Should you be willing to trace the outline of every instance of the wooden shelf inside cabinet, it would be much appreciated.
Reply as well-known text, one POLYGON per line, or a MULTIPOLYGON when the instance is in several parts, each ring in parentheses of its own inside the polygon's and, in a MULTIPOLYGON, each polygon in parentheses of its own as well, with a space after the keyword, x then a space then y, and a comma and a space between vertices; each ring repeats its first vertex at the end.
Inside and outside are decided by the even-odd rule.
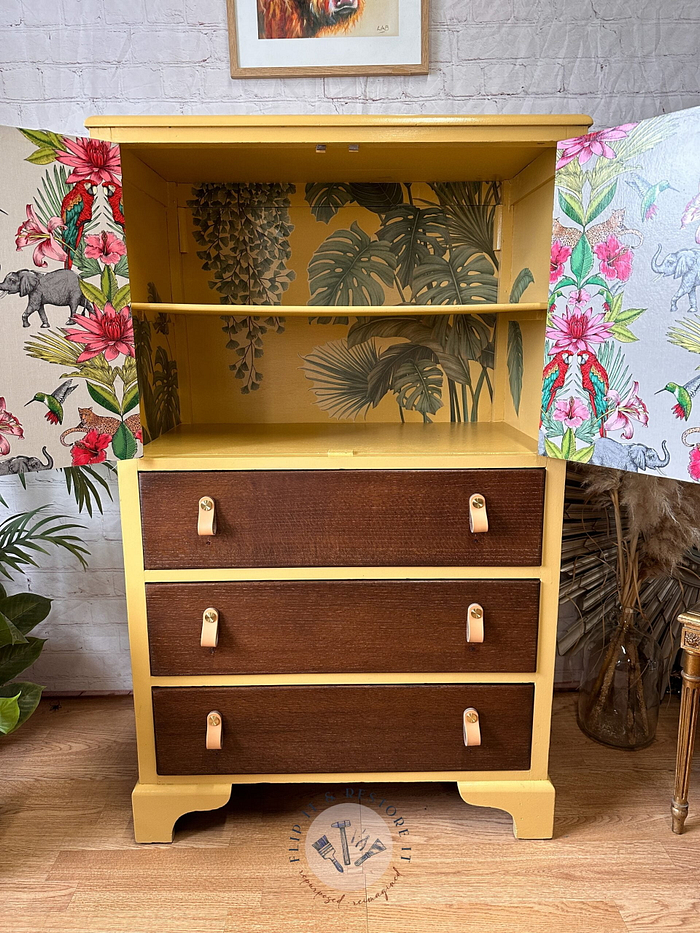
POLYGON ((543 320, 547 307, 546 302, 514 303, 486 303, 463 305, 386 305, 376 306, 276 305, 253 305, 150 302, 132 302, 132 310, 153 313, 162 312, 187 315, 215 315, 247 316, 253 313, 258 316, 272 315, 301 317, 374 316, 412 316, 442 314, 450 315, 454 314, 517 313, 521 319, 526 313, 529 320, 543 320))
POLYGON ((331 459, 382 457, 401 458, 453 457, 477 460, 484 466, 484 458, 510 456, 518 460, 517 466, 534 465, 538 461, 536 440, 503 422, 476 422, 456 424, 322 423, 180 425, 147 445, 144 455, 147 460, 157 459, 202 458, 213 459, 239 457, 252 458, 327 457, 331 459))

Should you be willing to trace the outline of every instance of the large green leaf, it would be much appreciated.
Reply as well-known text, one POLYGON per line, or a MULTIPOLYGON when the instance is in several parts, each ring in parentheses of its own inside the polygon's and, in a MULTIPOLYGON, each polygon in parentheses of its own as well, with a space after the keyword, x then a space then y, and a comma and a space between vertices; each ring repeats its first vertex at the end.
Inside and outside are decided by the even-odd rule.
POLYGON ((429 359, 414 359, 403 361, 394 374, 392 386, 397 395, 397 399, 401 407, 406 410, 415 410, 421 413, 426 421, 430 420, 429 415, 437 412, 443 405, 441 397, 442 393, 443 374, 437 365, 429 359))
POLYGON ((346 183, 338 183, 324 182, 322 183, 307 183, 305 189, 305 197, 316 220, 328 224, 342 206, 353 201, 354 197, 350 189, 350 185, 346 183))
POLYGON ((346 340, 342 339, 317 347, 305 357, 302 369, 307 377, 314 385, 313 390, 318 406, 338 419, 355 418, 377 404, 369 390, 369 378, 378 361, 378 356, 374 342, 365 342, 355 347, 348 347, 346 340))
POLYGON ((582 282, 591 270, 593 263, 593 255, 590 244, 586 236, 582 235, 573 251, 570 261, 571 271, 576 278, 578 283, 582 282))
POLYGON ((39 656, 46 640, 30 636, 24 644, 6 645, 0 649, 0 684, 5 684, 35 662, 39 656))
POLYGON ((120 460, 133 459, 137 450, 137 442, 134 436, 127 426, 126 423, 122 422, 112 438, 112 446, 115 457, 120 460))
POLYGON ((516 321, 508 321, 507 361, 510 391, 516 413, 519 413, 523 378, 523 344, 520 324, 516 321))
POLYGON ((432 256, 422 262, 414 272, 413 285, 413 296, 416 303, 428 305, 469 304, 484 302, 497 302, 497 281, 492 263, 484 256, 466 247, 459 247, 452 250, 447 257, 432 256))
POLYGON ((378 214, 384 214, 400 204, 403 200, 403 194, 401 185, 397 183, 351 183, 349 186, 352 196, 360 206, 378 214))
POLYGON ((395 374, 406 361, 421 359, 434 359, 433 351, 422 345, 410 343, 401 343, 390 347, 381 354, 375 366, 369 374, 368 381, 368 393, 372 400, 372 404, 376 407, 382 399, 393 387, 395 374))
POLYGON ((30 156, 26 157, 26 161, 38 165, 46 165, 55 161, 56 153, 54 149, 46 147, 36 149, 30 156))
POLYGON ((524 292, 530 284, 534 284, 534 276, 529 268, 525 267, 517 274, 512 286, 509 298, 509 303, 519 303, 524 292))
POLYGON ((583 207, 579 197, 565 191, 561 190, 558 193, 559 204, 564 213, 578 225, 583 227, 583 207))
POLYGON ((588 206, 585 219, 586 224, 590 223, 601 214, 614 198, 617 187, 617 179, 611 185, 605 186, 592 194, 588 206))
POLYGON ((348 347, 354 347, 374 337, 400 337, 405 338, 415 343, 428 344, 432 339, 432 331, 415 316, 403 317, 393 315, 384 317, 361 317, 349 329, 347 339, 348 347))
POLYGON ((499 183, 495 182, 488 183, 478 182, 438 182, 429 185, 437 195, 446 216, 452 247, 465 247, 471 251, 482 252, 490 258, 494 266, 498 269, 498 258, 494 249, 494 233, 496 209, 501 200, 499 183))
POLYGON ((19 705, 19 718, 12 731, 22 725, 31 715, 35 710, 41 698, 43 687, 31 682, 13 682, 0 688, 0 698, 7 698, 16 697, 19 692, 18 707, 19 705))
POLYGON ((309 264, 308 271, 311 294, 310 305, 381 305, 384 301, 384 292, 381 282, 388 286, 393 284, 396 259, 388 243, 381 240, 373 240, 354 222, 349 230, 343 229, 333 232, 317 249, 309 264))
POLYGON ((80 287, 83 294, 89 301, 96 305, 103 311, 109 298, 102 290, 91 283, 81 278, 80 283, 80 287))
POLYGON ((23 635, 27 635, 33 628, 47 617, 51 609, 51 599, 32 593, 19 593, 12 596, 0 598, 0 612, 6 619, 10 620, 23 635))
POLYGON ((414 270, 421 262, 432 254, 443 256, 446 250, 446 220, 443 210, 438 207, 419 208, 409 204, 403 204, 385 214, 383 223, 377 234, 379 238, 389 243, 397 259, 397 275, 402 287, 406 288, 412 285, 414 270))
POLYGON ((26 643, 26 638, 20 629, 8 618, 0 611, 0 647, 26 643))
POLYGON ((21 694, 19 690, 14 696, 6 697, 0 697, 0 734, 8 734, 16 729, 20 715, 20 710, 18 701, 21 694))
POLYGON ((93 383, 87 382, 87 388, 91 397, 97 404, 111 412, 117 414, 121 413, 120 405, 114 393, 108 387, 94 385, 93 383))
POLYGON ((447 352, 468 360, 481 361, 485 352, 490 353, 491 359, 484 363, 493 369, 493 338, 495 322, 490 315, 464 314, 454 316, 453 321, 445 340, 445 347, 447 352))
POLYGON ((125 391, 122 402, 122 413, 126 414, 138 404, 139 400, 139 388, 138 383, 134 383, 125 391))

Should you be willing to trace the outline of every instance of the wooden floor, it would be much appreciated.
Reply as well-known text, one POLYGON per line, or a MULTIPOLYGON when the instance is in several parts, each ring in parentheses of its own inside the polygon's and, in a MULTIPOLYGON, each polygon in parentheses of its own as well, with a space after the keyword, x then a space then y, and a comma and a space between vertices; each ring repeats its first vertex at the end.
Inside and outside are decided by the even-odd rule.
POLYGON ((573 695, 556 698, 551 773, 559 793, 554 841, 515 841, 508 817, 500 812, 469 807, 460 800, 453 784, 382 786, 411 826, 412 860, 386 898, 361 906, 331 906, 314 897, 288 863, 289 831, 306 802, 328 788, 286 785, 237 788, 227 809, 181 819, 173 846, 137 846, 132 842, 129 797, 136 773, 131 699, 122 697, 60 700, 46 701, 30 722, 12 738, 0 740, 0 932, 5 933, 269 933, 450 933, 637 933, 700 930, 700 773, 685 836, 671 834, 669 816, 678 701, 665 701, 657 742, 639 753, 613 752, 586 740, 575 726, 573 695))

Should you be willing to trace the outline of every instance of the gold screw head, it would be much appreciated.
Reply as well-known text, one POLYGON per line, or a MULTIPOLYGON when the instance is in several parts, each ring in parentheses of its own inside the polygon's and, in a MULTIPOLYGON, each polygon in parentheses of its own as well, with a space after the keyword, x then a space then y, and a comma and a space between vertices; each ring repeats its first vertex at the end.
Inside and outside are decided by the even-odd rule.
POLYGON ((218 615, 217 611, 214 609, 207 609, 204 614, 204 621, 208 623, 213 623, 217 621, 218 615))
POLYGON ((483 612, 481 608, 475 607, 471 609, 471 616, 475 619, 481 619, 483 615, 483 612))
POLYGON ((470 723, 474 723, 478 721, 478 714, 474 711, 470 711, 466 713, 465 719, 470 723))
POLYGON ((474 508, 479 509, 483 508, 485 504, 484 498, 477 496, 472 499, 472 504, 474 508))
POLYGON ((208 720, 209 725, 213 727, 218 727, 221 723, 221 717, 217 714, 213 713, 209 715, 208 720))
POLYGON ((214 505, 213 500, 207 497, 200 499, 200 508, 205 511, 209 511, 213 509, 214 505))

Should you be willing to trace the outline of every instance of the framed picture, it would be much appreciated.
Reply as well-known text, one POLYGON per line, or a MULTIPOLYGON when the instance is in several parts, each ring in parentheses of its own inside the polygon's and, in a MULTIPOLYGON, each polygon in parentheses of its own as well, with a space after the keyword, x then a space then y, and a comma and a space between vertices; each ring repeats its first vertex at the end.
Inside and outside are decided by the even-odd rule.
POLYGON ((232 77, 415 74, 428 73, 428 0, 227 0, 232 77))

